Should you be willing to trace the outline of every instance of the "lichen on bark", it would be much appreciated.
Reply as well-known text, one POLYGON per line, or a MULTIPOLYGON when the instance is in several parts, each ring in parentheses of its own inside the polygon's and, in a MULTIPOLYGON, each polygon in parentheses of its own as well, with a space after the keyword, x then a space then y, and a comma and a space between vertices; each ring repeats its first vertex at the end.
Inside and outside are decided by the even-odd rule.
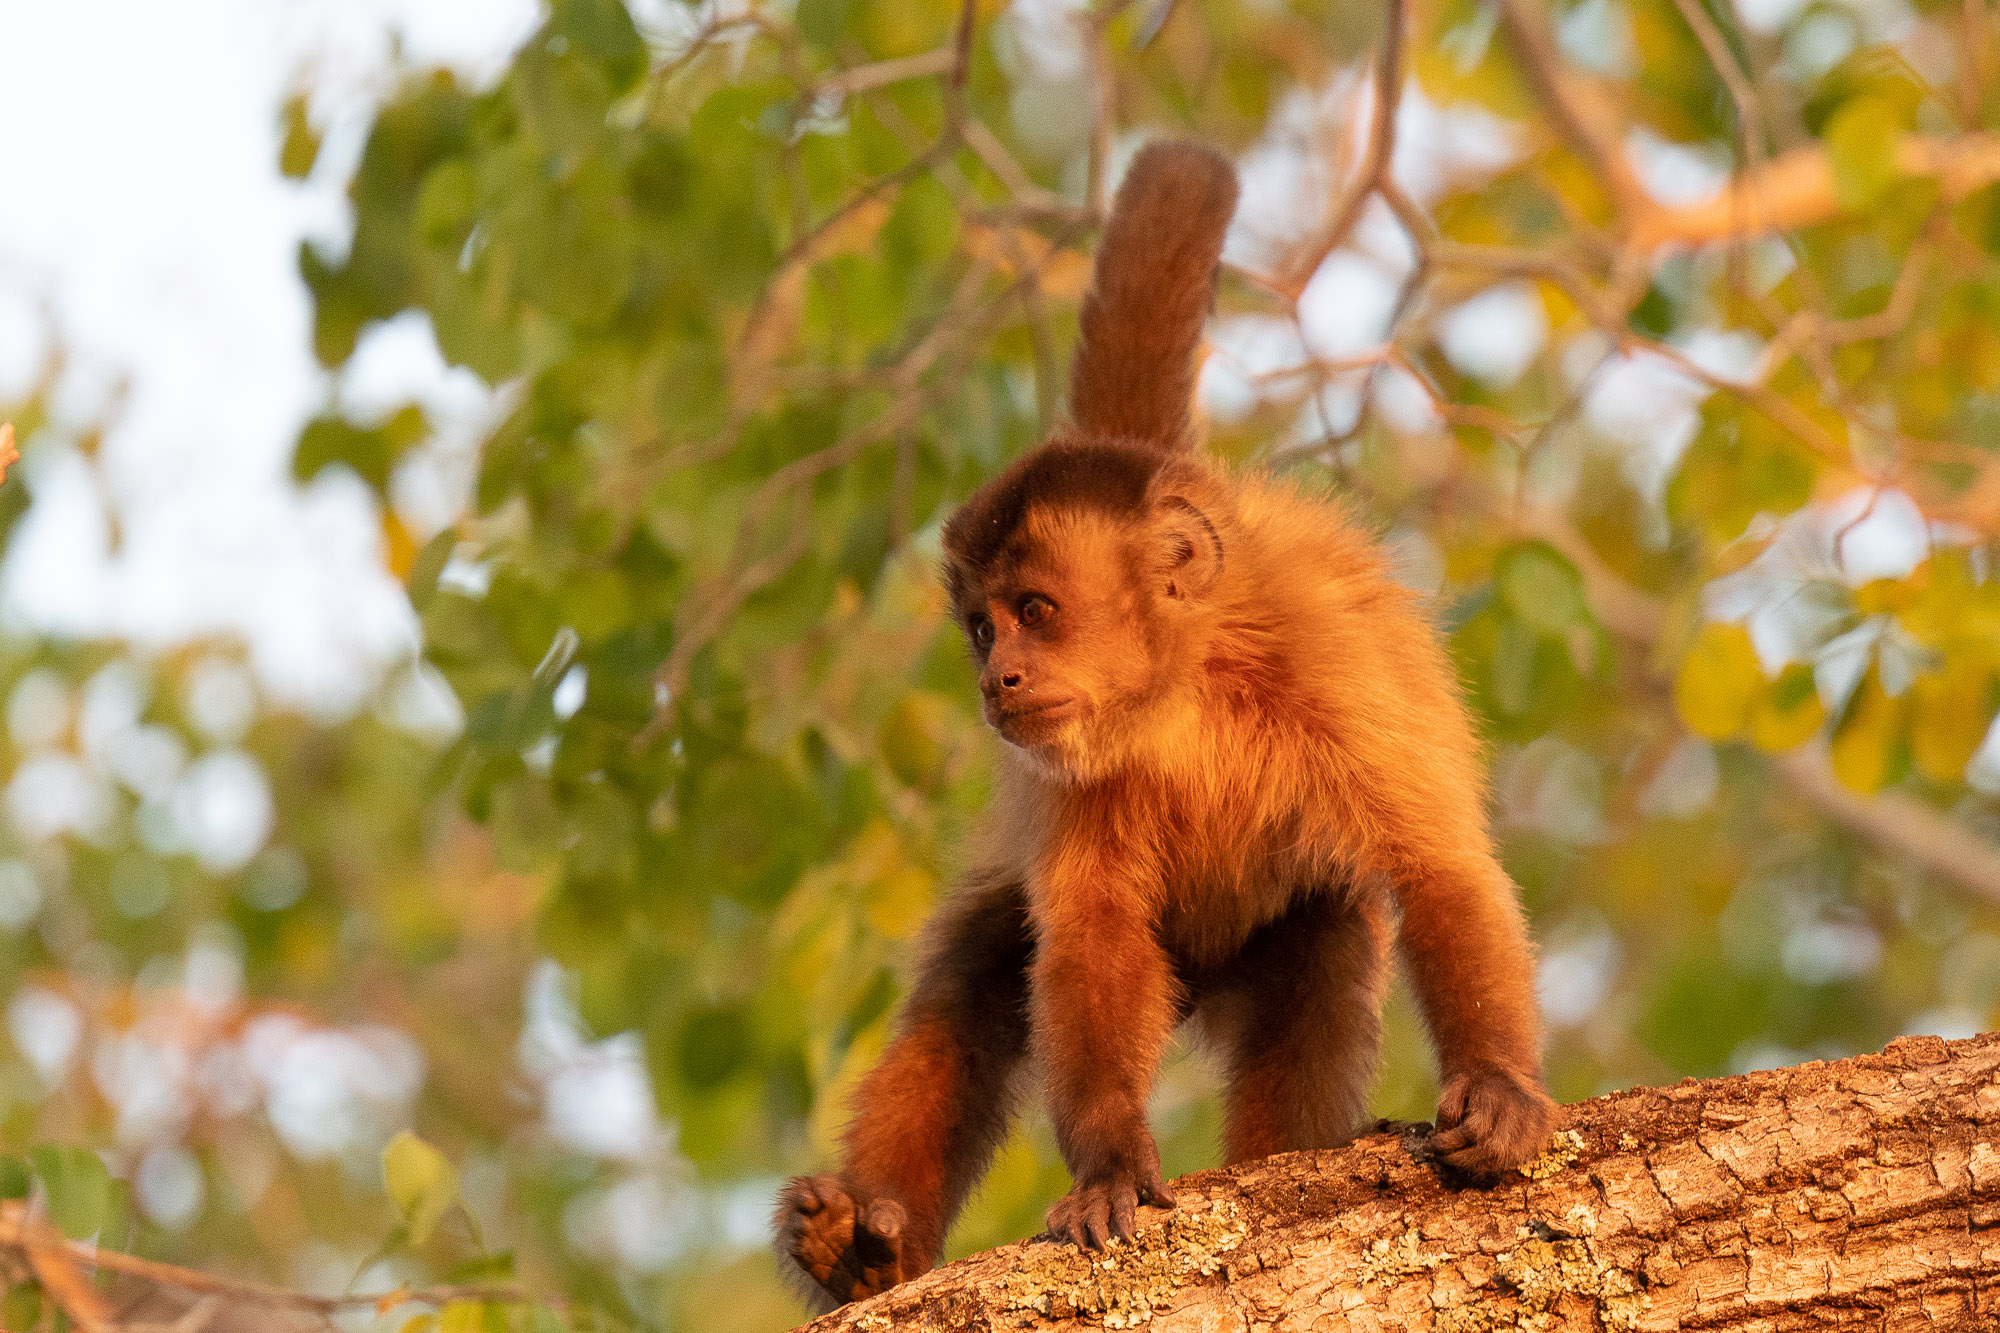
POLYGON ((1426 1159, 1420 1136, 1373 1135, 1339 1150, 1297 1153, 1182 1178, 1182 1206, 1102 1256, 1040 1239, 975 1256, 824 1319, 814 1333, 893 1327, 962 1330, 1148 1327, 1149 1333, 1319 1329, 1344 1333, 1660 1333, 1693 1327, 1720 1333, 2000 1330, 2000 1035, 1959 1042, 1905 1038, 1878 1055, 1611 1095, 1565 1108, 1565 1123, 1546 1153, 1498 1181, 1470 1182, 1426 1159))

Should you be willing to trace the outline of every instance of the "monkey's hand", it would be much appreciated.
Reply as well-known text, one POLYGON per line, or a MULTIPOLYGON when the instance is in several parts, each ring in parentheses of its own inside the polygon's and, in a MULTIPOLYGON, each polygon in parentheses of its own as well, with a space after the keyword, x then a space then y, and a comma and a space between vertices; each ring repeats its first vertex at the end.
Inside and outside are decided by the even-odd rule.
POLYGON ((861 1199, 853 1188, 837 1177, 824 1175, 794 1178, 781 1193, 774 1223, 778 1247, 837 1305, 873 1296, 917 1274, 919 1261, 912 1256, 907 1267, 902 1246, 907 1218, 903 1205, 891 1198, 861 1199))
POLYGON ((1531 1158, 1547 1145, 1554 1123, 1555 1105, 1539 1084, 1491 1066, 1479 1066, 1450 1076, 1441 1090, 1436 1132, 1429 1143, 1433 1153, 1456 1169, 1480 1175, 1498 1174, 1531 1158))
POLYGON ((1067 1240, 1087 1249, 1104 1249, 1112 1237, 1130 1240, 1136 1231, 1135 1212, 1140 1202, 1167 1209, 1175 1207, 1175 1198, 1160 1173, 1157 1150, 1148 1140, 1145 1166, 1116 1166, 1092 1178, 1077 1181, 1070 1192, 1055 1203, 1047 1215, 1048 1229, 1058 1241, 1067 1240))

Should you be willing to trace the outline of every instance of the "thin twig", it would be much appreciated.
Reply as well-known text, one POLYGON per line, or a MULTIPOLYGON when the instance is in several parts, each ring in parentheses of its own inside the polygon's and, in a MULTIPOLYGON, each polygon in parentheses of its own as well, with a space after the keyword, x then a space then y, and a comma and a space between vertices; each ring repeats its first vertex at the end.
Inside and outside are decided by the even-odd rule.
MULTIPOLYGON (((1373 74, 1374 97, 1369 145, 1351 184, 1324 229, 1280 281, 1282 293, 1295 303, 1326 258, 1347 241, 1369 199, 1390 184, 1401 93, 1404 79, 1408 0, 1390 0, 1373 74)), ((1412 243, 1420 243, 1417 234, 1412 233, 1412 243)))
POLYGON ((38 1273, 45 1271, 36 1256, 59 1257, 61 1262, 116 1273, 190 1293, 270 1307, 332 1314, 346 1310, 416 1303, 437 1306, 463 1301, 493 1304, 563 1306, 563 1298, 536 1295, 518 1287, 488 1284, 448 1284, 383 1293, 323 1296, 251 1280, 217 1275, 73 1241, 51 1228, 10 1213, 0 1215, 0 1247, 21 1254, 38 1273))

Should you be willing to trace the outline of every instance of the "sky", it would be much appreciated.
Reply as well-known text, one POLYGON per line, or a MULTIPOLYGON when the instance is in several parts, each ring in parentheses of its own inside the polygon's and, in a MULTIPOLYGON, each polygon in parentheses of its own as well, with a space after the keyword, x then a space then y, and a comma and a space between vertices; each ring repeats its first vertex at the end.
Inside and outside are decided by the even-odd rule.
POLYGON ((58 449, 31 450, 25 474, 35 501, 0 573, 0 624, 164 644, 203 634, 236 633, 247 645, 260 680, 278 697, 332 714, 352 705, 384 664, 408 654, 416 639, 411 611, 379 561, 379 522, 360 484, 345 476, 295 488, 286 469, 298 427, 334 393, 360 413, 416 398, 462 426, 490 406, 476 380, 443 367, 426 327, 405 320, 377 332, 342 385, 332 385, 310 356, 310 301, 296 269, 301 239, 339 250, 351 227, 344 191, 372 103, 394 80, 393 41, 410 65, 447 64, 475 77, 496 72, 536 20, 534 0, 183 0, 167 5, 115 0, 0 0, 0 399, 19 393, 44 361, 52 332, 71 357, 57 401, 71 420, 91 420, 116 402, 101 471, 58 449), (326 146, 310 180, 291 183, 277 172, 280 106, 301 81, 312 89, 313 119, 326 130, 326 146))

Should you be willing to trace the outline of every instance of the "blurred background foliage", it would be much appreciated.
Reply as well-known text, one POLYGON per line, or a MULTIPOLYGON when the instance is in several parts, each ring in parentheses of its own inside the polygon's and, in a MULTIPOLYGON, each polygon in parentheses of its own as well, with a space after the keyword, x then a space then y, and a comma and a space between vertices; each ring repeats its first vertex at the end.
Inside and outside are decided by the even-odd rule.
MULTIPOLYGON (((325 1292, 518 1279, 546 1309, 463 1301, 343 1314, 389 1327, 630 1326, 773 1329, 795 1320, 760 1238, 777 1182, 831 1158, 844 1090, 880 1051, 909 947, 986 793, 992 748, 931 570, 943 514, 1056 420, 1092 232, 1120 164, 1152 133, 1198 134, 1232 151, 1246 176, 1201 392, 1215 451, 1346 496, 1435 603, 1493 746, 1495 820, 1540 935, 1551 1083, 1560 1097, 1869 1050, 1906 1031, 1964 1035, 2000 1022, 2000 583, 2000 24, 1982 0, 1416 0, 1392 11, 1312 0, 1178 3, 562 0, 490 87, 416 68, 380 103, 352 181, 352 242, 300 252, 328 405, 297 439, 296 477, 345 468, 379 497, 383 554, 422 619, 422 649, 348 716, 307 716, 269 699, 231 642, 157 652, 8 631, 0 646, 7 821, 0 823, 0 1132, 0 1190, 103 1245, 325 1292), (494 415, 468 457, 415 406, 364 419, 342 404, 340 376, 372 329, 413 320, 494 391, 494 415), (410 499, 417 476, 463 478, 450 513, 410 499)), ((1030 1234, 1066 1181, 1044 1123, 1029 1119, 952 1237, 954 1255, 1030 1234)), ((1177 1051, 1154 1108, 1170 1170, 1214 1161, 1213 1072, 1177 1051)), ((1425 1119, 1436 1087, 1420 1025, 1399 995, 1378 1112, 1425 1119)), ((5 407, 27 447, 93 452, 101 424, 52 410, 45 387, 5 407)), ((283 171, 311 171, 320 135, 303 93, 284 110, 283 171)), ((7 1327, 54 1326, 59 1302, 16 1264, 7 1327)), ((19 480, 0 488, 0 541, 33 501, 19 480)))

